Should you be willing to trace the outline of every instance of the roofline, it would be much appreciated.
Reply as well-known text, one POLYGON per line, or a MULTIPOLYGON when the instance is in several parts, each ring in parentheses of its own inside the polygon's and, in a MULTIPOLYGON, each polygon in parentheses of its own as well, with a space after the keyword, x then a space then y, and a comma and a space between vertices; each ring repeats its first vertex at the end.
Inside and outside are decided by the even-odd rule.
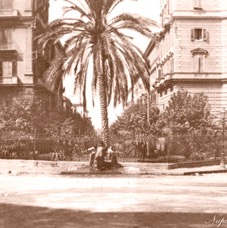
POLYGON ((144 56, 148 56, 151 51, 153 48, 155 44, 154 38, 153 40, 152 38, 148 45, 144 53, 144 56))

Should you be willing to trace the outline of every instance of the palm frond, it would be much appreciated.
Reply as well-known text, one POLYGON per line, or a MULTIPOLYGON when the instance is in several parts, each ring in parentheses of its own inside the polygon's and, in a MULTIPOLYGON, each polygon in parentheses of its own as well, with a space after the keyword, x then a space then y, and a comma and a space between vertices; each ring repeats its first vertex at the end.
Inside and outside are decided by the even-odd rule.
POLYGON ((65 9, 65 13, 72 11, 79 15, 78 18, 65 18, 54 21, 47 28, 45 34, 37 37, 38 43, 43 51, 50 43, 54 44, 64 38, 62 45, 66 54, 57 60, 58 56, 56 56, 56 62, 49 68, 49 73, 44 76, 45 80, 51 85, 57 85, 63 77, 62 70, 67 74, 74 68, 74 92, 79 90, 83 100, 83 105, 86 110, 87 79, 89 72, 91 75, 92 101, 94 105, 94 99, 95 91, 98 90, 101 102, 103 120, 103 129, 108 129, 107 107, 113 98, 115 107, 118 103, 127 104, 130 87, 133 100, 133 93, 134 85, 141 79, 146 89, 149 90, 149 78, 148 74, 149 70, 148 62, 144 57, 142 52, 136 45, 132 43, 132 37, 124 34, 125 30, 131 30, 151 39, 153 39, 152 27, 157 26, 156 22, 139 16, 123 13, 114 18, 109 21, 109 16, 118 5, 126 0, 78 0, 74 2, 74 0, 64 0, 69 4, 65 9), (92 72, 89 71, 91 63, 93 65, 92 72))
POLYGON ((52 91, 57 91, 64 77, 63 70, 63 64, 65 60, 65 58, 66 57, 62 56, 56 59, 52 62, 50 68, 49 66, 48 72, 47 70, 43 76, 45 86, 52 91))
POLYGON ((81 17, 85 17, 84 16, 88 18, 90 20, 91 18, 89 12, 87 12, 88 8, 86 9, 84 9, 80 6, 74 2, 70 0, 65 0, 63 1, 67 2, 71 4, 71 6, 67 6, 63 7, 64 13, 65 14, 71 11, 74 11, 80 13, 81 17))
POLYGON ((105 5, 105 7, 103 11, 103 16, 106 16, 112 12, 120 3, 126 1, 124 0, 106 0, 105 5))
POLYGON ((126 13, 123 13, 119 15, 112 19, 109 23, 110 26, 114 27, 119 23, 130 22, 139 25, 139 24, 143 27, 147 27, 154 26, 158 27, 159 26, 157 22, 148 18, 142 17, 138 15, 126 13))

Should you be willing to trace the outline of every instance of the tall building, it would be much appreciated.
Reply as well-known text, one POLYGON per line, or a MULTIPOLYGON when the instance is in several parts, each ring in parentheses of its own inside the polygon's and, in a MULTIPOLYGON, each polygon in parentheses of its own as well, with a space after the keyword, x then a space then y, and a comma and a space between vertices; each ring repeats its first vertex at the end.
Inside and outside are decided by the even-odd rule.
POLYGON ((56 106, 63 102, 59 97, 61 97, 63 91, 58 89, 50 90, 46 88, 42 82, 42 77, 47 70, 56 52, 56 47, 49 47, 45 52, 44 57, 38 49, 37 44, 34 38, 43 32, 48 23, 48 12, 49 0, 0 0, 0 102, 6 102, 10 103, 10 101, 13 97, 24 96, 32 96, 37 95, 42 97, 46 107, 56 106))
POLYGON ((220 113, 221 109, 227 107, 227 69, 226 71, 227 62, 227 1, 223 0, 214 1, 210 0, 166 0, 161 2, 161 30, 155 34, 155 39, 151 41, 145 53, 149 60, 151 72, 150 78, 153 92, 156 96, 156 103, 161 109, 167 105, 170 98, 173 93, 182 88, 194 94, 202 92, 207 95, 211 108, 212 113, 216 114, 220 113))

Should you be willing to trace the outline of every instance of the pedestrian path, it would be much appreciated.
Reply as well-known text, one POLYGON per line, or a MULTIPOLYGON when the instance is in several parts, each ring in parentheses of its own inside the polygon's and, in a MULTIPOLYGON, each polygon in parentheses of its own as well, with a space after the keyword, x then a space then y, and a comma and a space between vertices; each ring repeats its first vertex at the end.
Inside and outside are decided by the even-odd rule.
POLYGON ((60 161, 56 162, 50 161, 44 161, 22 160, 14 160, 0 159, 0 174, 7 174, 22 175, 33 174, 56 175, 60 174, 65 175, 103 175, 101 174, 110 175, 199 175, 208 173, 227 172, 227 168, 223 168, 218 165, 189 168, 168 169, 168 164, 164 163, 125 163, 127 162, 121 163, 124 167, 111 170, 103 171, 101 172, 90 168, 88 162, 80 162, 60 161))

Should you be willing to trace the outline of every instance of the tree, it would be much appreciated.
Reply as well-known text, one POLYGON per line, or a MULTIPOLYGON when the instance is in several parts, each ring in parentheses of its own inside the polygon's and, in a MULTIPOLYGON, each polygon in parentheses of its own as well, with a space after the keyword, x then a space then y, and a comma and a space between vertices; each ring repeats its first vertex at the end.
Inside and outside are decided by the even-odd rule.
POLYGON ((206 96, 202 93, 195 94, 191 94, 187 91, 183 90, 180 90, 172 96, 159 122, 160 128, 168 128, 172 130, 172 132, 178 133, 187 130, 188 125, 191 129, 199 129, 203 127, 207 127, 211 125, 211 117, 209 104, 206 96))
POLYGON ((1 139, 25 139, 30 138, 33 134, 35 128, 43 129, 45 122, 46 116, 46 112, 42 109, 43 104, 41 99, 36 96, 31 95, 31 96, 16 97, 11 100, 10 104, 2 104, 2 107, 0 113, 1 136, 1 139))
POLYGON ((46 109, 46 101, 34 93, 12 98, 9 103, 2 103, 0 113, 0 151, 4 151, 5 148, 8 151, 15 151, 18 157, 21 151, 24 155, 29 151, 35 151, 37 150, 42 153, 49 152, 53 149, 53 146, 58 146, 60 142, 65 140, 73 144, 73 143, 78 144, 78 142, 82 137, 84 145, 86 140, 87 141, 92 144, 97 141, 95 131, 90 119, 85 117, 81 117, 79 113, 68 113, 64 111, 46 109))
POLYGON ((133 151, 135 148, 135 143, 140 141, 153 141, 155 135, 157 131, 156 124, 159 118, 159 108, 152 106, 150 108, 150 115, 149 126, 147 120, 147 103, 137 102, 139 103, 133 103, 126 109, 124 111, 112 125, 110 129, 110 134, 111 132, 112 137, 117 143, 123 147, 123 151, 127 153, 127 151, 133 151))
POLYGON ((95 130, 92 124, 90 119, 86 117, 81 117, 80 114, 76 113, 66 115, 66 113, 62 111, 53 110, 51 114, 50 121, 46 124, 45 129, 47 133, 47 135, 51 136, 51 138, 57 141, 59 140, 63 141, 65 140, 70 141, 74 141, 76 137, 77 138, 80 137, 91 136, 95 137, 96 135, 95 130))
POLYGON ((130 132, 131 135, 134 135, 138 133, 143 134, 149 133, 152 130, 154 130, 156 122, 157 122, 159 116, 159 112, 158 108, 154 107, 150 107, 150 126, 148 126, 147 121, 147 109, 146 104, 140 103, 133 103, 126 109, 125 109, 121 116, 119 116, 115 123, 111 126, 111 130, 114 132, 118 133, 125 132, 130 132))
POLYGON ((218 136, 214 125, 213 124, 213 117, 210 112, 210 108, 207 97, 202 93, 192 94, 185 90, 180 90, 172 95, 167 107, 166 107, 159 120, 157 125, 160 130, 160 132, 165 133, 166 138, 172 142, 172 153, 184 154, 186 158, 193 157, 201 157, 209 153, 214 154, 217 148, 218 136), (165 130, 169 130, 167 135, 165 130))
MULTIPOLYGON (((37 38, 43 50, 51 43, 58 42, 63 36, 66 40, 63 45, 66 55, 57 61, 56 70, 63 64, 64 72, 69 73, 71 69, 74 69, 75 82, 74 85, 75 91, 79 90, 83 100, 83 105, 86 109, 86 95, 88 76, 88 67, 93 72, 89 72, 92 76, 92 81, 91 86, 93 97, 93 105, 94 103, 94 93, 98 89, 102 123, 102 136, 105 143, 109 144, 109 139, 108 106, 113 98, 115 107, 118 103, 127 104, 129 87, 133 88, 135 83, 141 78, 146 89, 149 89, 148 66, 147 61, 144 59, 143 54, 139 48, 130 41, 133 39, 122 31, 129 30, 137 32, 148 38, 152 38, 151 26, 157 25, 154 21, 139 16, 123 13, 115 17, 110 17, 110 15, 120 2, 127 0, 88 0, 78 1, 64 0, 69 4, 65 8, 65 13, 71 12, 75 12, 75 17, 65 18, 56 20, 46 27, 46 32, 37 38), (79 13, 80 17, 76 17, 79 13)), ((47 78, 53 83, 57 81, 56 79, 59 75, 53 70, 51 75, 47 78)))

